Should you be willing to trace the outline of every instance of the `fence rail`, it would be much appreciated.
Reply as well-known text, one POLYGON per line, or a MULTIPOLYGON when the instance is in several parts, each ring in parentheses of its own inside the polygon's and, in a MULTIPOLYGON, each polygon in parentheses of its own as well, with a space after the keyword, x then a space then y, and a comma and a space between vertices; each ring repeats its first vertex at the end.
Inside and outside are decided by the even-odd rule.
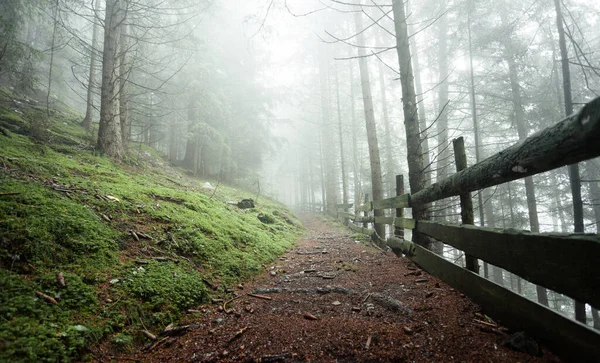
POLYGON ((355 213, 341 212, 340 217, 353 220, 348 226, 354 231, 372 235, 398 254, 404 254, 431 274, 435 275, 466 294, 481 305, 488 314, 514 330, 527 330, 552 347, 554 351, 571 359, 595 360, 600 356, 600 335, 583 324, 566 318, 535 302, 529 300, 479 276, 477 262, 478 258, 514 273, 533 283, 549 288, 596 307, 600 307, 600 276, 595 265, 600 259, 600 240, 597 234, 561 234, 533 233, 511 229, 496 229, 473 226, 473 214, 470 192, 533 175, 600 156, 600 98, 596 98, 584 106, 580 111, 473 166, 467 168, 463 141, 460 137, 454 144, 458 173, 411 195, 403 193, 402 176, 397 176, 397 196, 383 200, 369 201, 355 207, 355 213), (404 218, 402 209, 419 206, 453 196, 461 196, 462 225, 404 218), (467 269, 463 269, 430 251, 403 238, 403 229, 412 229, 457 248, 465 252, 467 269), (368 223, 393 225, 394 236, 384 240, 368 228, 368 223), (372 217, 367 212, 383 209, 396 209, 396 217, 372 217))

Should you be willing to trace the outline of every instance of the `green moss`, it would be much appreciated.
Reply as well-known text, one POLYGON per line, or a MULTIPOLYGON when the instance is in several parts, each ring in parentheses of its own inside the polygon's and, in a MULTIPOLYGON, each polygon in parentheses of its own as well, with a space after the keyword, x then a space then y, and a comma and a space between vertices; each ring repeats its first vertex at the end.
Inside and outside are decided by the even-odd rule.
MULTIPOLYGON (((55 111, 49 127, 47 143, 40 143, 17 133, 0 134, 0 188, 3 193, 16 193, 0 196, 0 336, 0 361, 67 361, 80 358, 84 347, 105 338, 121 349, 128 350, 135 343, 141 327, 158 329, 177 320, 185 309, 199 305, 209 297, 203 281, 228 287, 260 271, 262 265, 273 261, 293 243, 301 231, 301 225, 290 211, 281 204, 262 197, 256 201, 256 209, 242 210, 227 203, 257 196, 221 183, 216 190, 201 189, 205 181, 192 178, 181 171, 170 168, 159 153, 143 145, 134 144, 127 160, 121 164, 95 154, 88 145, 93 137, 79 126, 79 117, 67 111, 55 111), (131 229, 151 235, 154 239, 137 241, 130 234, 131 229), (35 295, 37 290, 57 299, 58 305, 49 304, 35 295), (68 286, 60 288, 54 279, 58 270, 63 272, 68 286), (170 257, 171 262, 154 261, 153 257, 170 257), (136 260, 150 261, 145 265, 134 264, 136 260), (119 200, 106 200, 107 195, 119 200)), ((24 127, 29 125, 22 116, 0 108, 0 118, 24 127)))
POLYGON ((102 336, 102 329, 92 324, 88 324, 86 319, 97 306, 94 288, 83 283, 78 276, 70 274, 65 275, 67 286, 62 288, 54 282, 54 275, 44 275, 34 281, 29 281, 16 274, 0 269, 0 318, 2 322, 0 332, 0 361, 46 362, 69 361, 82 352, 87 345, 97 342, 102 336), (40 291, 58 299, 59 305, 51 305, 35 295, 35 291, 40 291))

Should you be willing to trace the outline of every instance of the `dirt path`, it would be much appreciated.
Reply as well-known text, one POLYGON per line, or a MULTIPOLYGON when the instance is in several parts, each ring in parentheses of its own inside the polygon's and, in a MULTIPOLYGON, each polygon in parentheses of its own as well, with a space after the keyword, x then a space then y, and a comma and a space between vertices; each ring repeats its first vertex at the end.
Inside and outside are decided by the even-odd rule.
POLYGON ((505 335, 498 329, 477 321, 486 320, 471 301, 439 280, 419 270, 410 260, 386 253, 364 243, 357 243, 346 230, 334 227, 314 217, 304 216, 307 235, 263 274, 236 291, 222 297, 225 301, 237 297, 223 309, 223 302, 199 307, 200 313, 188 315, 181 324, 192 324, 188 329, 175 336, 160 338, 159 342, 133 356, 122 356, 119 360, 153 362, 201 362, 234 361, 289 362, 296 361, 333 362, 384 362, 389 361, 444 362, 459 361, 480 362, 557 361, 553 355, 546 352, 540 359, 500 346, 505 335), (252 297, 248 292, 269 298, 252 297))

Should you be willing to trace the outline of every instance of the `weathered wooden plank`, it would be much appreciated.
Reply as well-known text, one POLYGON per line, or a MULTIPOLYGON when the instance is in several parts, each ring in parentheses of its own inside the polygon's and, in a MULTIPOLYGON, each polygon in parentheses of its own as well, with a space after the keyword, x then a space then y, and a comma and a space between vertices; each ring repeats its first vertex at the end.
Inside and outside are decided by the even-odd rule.
POLYGON ((568 235, 532 233, 514 230, 502 230, 466 225, 451 225, 428 221, 418 221, 416 229, 421 232, 479 258, 516 274, 531 282, 565 294, 580 301, 588 303, 596 307, 600 307, 600 275, 597 270, 600 259, 600 239, 598 235, 568 235))
POLYGON ((339 204, 336 204, 336 208, 339 210, 342 210, 351 208, 354 204, 352 203, 343 203, 339 204))
POLYGON ((372 211, 373 209, 372 202, 366 202, 365 204, 357 207, 356 210, 357 211, 372 211))
POLYGON ((392 217, 391 217, 378 216, 374 217, 374 223, 387 224, 394 224, 394 219, 396 218, 392 217))
POLYGON ((395 237, 391 237, 386 240, 386 245, 391 248, 392 252, 399 256, 405 255, 410 257, 414 255, 414 246, 416 245, 409 241, 407 241, 401 238, 395 237))
POLYGON ((417 222, 413 219, 405 218, 397 218, 394 220, 394 224, 396 227, 408 229, 414 229, 417 222))
POLYGON ((600 334, 580 323, 562 316, 535 302, 527 299, 442 258, 420 246, 413 244, 415 255, 412 259, 426 271, 438 277, 450 285, 464 293, 481 306, 484 312, 495 320, 515 331, 526 331, 546 345, 551 347, 552 351, 568 361, 597 361, 600 356, 600 334))
POLYGON ((367 217, 359 217, 355 219, 352 219, 356 222, 373 223, 390 224, 394 224, 396 218, 392 217, 378 217, 369 216, 367 217))
POLYGON ((402 208, 406 208, 410 206, 410 194, 404 194, 390 198, 376 201, 372 201, 372 209, 383 209, 402 208))
POLYGON ((450 177, 421 190, 411 196, 411 205, 419 205, 485 188, 575 163, 595 157, 600 156, 600 98, 596 98, 584 106, 579 112, 572 115, 552 126, 532 135, 526 139, 496 154, 481 162, 459 172, 450 177))

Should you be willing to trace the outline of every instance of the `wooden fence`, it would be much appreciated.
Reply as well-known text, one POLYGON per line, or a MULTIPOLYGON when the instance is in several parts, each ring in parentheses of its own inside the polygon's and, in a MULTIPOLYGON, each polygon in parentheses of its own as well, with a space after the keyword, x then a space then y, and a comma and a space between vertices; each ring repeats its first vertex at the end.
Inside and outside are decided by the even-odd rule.
POLYGON ((438 277, 479 303, 488 315, 515 331, 527 331, 550 347, 555 352, 568 360, 600 361, 600 334, 585 325, 561 315, 478 275, 478 258, 520 276, 530 282, 553 290, 595 307, 600 308, 600 241, 598 234, 575 234, 533 233, 511 229, 497 229, 474 226, 471 192, 540 173, 600 156, 600 98, 596 98, 579 112, 471 167, 467 167, 462 137, 453 141, 458 172, 451 176, 411 195, 404 193, 402 176, 396 177, 397 196, 385 200, 369 201, 355 208, 355 213, 346 212, 348 205, 339 205, 338 218, 353 221, 347 225, 354 231, 369 234, 392 249, 397 254, 404 254, 429 273, 438 277), (419 206, 453 196, 460 196, 462 225, 404 218, 403 209, 419 206), (427 235, 463 251, 466 257, 466 268, 461 267, 416 244, 404 239, 404 228, 427 235), (384 241, 385 236, 377 236, 373 229, 368 229, 368 223, 393 225, 394 235, 384 241), (396 209, 396 217, 372 217, 369 212, 383 209, 396 209))

